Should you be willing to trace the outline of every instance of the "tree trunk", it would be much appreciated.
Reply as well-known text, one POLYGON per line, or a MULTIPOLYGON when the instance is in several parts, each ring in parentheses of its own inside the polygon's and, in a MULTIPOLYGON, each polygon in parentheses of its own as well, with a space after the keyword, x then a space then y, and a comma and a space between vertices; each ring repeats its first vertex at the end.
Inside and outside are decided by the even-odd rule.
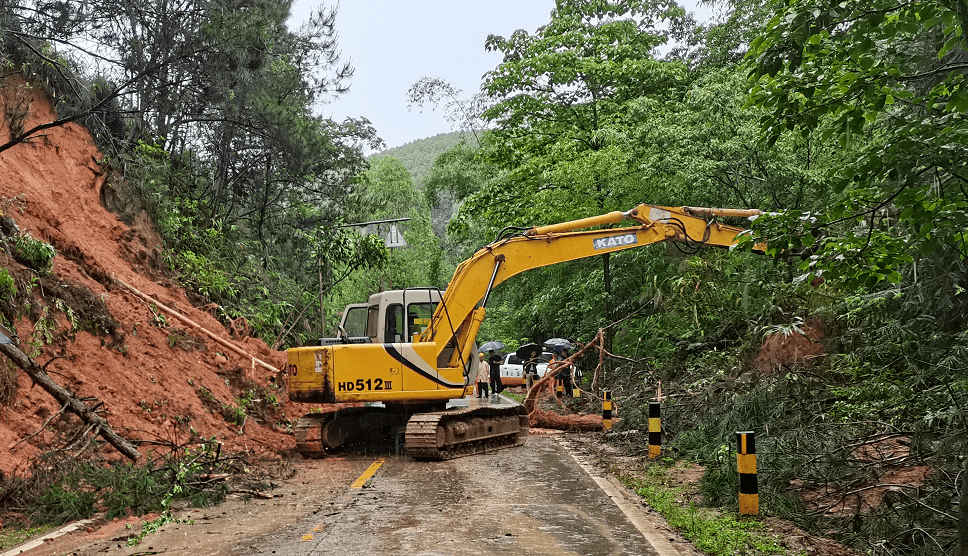
POLYGON ((98 415, 82 401, 73 394, 58 384, 49 376, 44 368, 11 344, 0 344, 0 351, 29 375, 35 384, 39 385, 50 394, 61 404, 82 418, 83 422, 96 426, 98 434, 125 456, 135 462, 140 458, 140 454, 134 445, 113 431, 107 421, 98 415))

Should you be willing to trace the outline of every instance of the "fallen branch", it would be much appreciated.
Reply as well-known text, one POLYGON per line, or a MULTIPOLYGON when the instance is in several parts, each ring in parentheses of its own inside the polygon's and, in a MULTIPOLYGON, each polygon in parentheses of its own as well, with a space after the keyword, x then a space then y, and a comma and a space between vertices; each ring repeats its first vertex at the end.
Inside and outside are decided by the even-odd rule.
MULTIPOLYGON (((550 387, 556 376, 560 371, 574 364, 575 360, 596 344, 600 336, 563 361, 556 361, 550 364, 544 375, 536 382, 528 392, 524 404, 529 414, 530 426, 563 430, 600 431, 603 427, 601 415, 596 414, 584 415, 562 415, 538 408, 537 403, 540 393, 546 390, 546 386, 550 387)), ((552 392, 551 396, 557 401, 557 397, 552 392)))
POLYGON ((47 373, 43 367, 11 344, 0 344, 0 351, 31 377, 34 383, 40 386, 57 400, 60 404, 76 414, 86 423, 95 427, 99 435, 126 457, 136 462, 141 456, 135 446, 113 431, 108 422, 73 394, 55 382, 47 373))
MULTIPOLYGON (((8 447, 8 451, 12 452, 18 445, 38 435, 45 430, 48 425, 56 418, 62 414, 68 408, 65 404, 55 414, 51 415, 37 431, 21 439, 15 443, 8 447)), ((44 368, 46 368, 45 364, 44 368)))
POLYGON ((214 341, 239 355, 251 360, 253 364, 258 364, 279 374, 279 369, 260 360, 228 341, 216 335, 183 315, 169 308, 158 301, 116 278, 114 279, 122 286, 150 305, 153 305, 159 309, 204 334, 214 341))
POLYGON ((240 489, 236 490, 232 490, 227 492, 229 494, 241 494, 250 496, 262 499, 271 499, 275 498, 275 495, 269 495, 261 493, 260 492, 246 489, 240 489))

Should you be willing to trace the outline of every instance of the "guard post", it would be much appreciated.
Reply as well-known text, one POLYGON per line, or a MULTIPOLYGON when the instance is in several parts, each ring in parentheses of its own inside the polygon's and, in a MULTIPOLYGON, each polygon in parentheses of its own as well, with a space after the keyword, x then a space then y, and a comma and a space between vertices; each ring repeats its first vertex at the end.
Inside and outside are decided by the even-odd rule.
POLYGON ((610 430, 612 426, 612 402, 609 390, 603 390, 603 408, 602 412, 603 422, 603 426, 605 430, 610 430))
POLYGON ((741 515, 758 515, 758 493, 754 431, 736 431, 737 443, 737 463, 739 475, 739 511, 741 515))
POLYGON ((657 459, 661 454, 661 417, 660 419, 661 406, 660 402, 649 402, 649 433, 648 437, 649 447, 649 459, 657 459))

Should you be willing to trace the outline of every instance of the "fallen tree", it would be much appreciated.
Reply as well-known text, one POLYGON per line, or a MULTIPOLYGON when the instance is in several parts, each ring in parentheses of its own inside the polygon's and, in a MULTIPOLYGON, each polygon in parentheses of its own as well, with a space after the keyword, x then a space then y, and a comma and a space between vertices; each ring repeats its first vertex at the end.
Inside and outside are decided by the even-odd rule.
POLYGON ((550 363, 546 372, 528 391, 524 404, 529 416, 530 426, 535 427, 561 430, 584 431, 598 431, 603 430, 603 420, 601 415, 595 414, 584 415, 572 414, 560 414, 553 411, 542 410, 538 406, 539 399, 545 396, 558 400, 553 390, 555 378, 561 370, 570 367, 582 355, 592 347, 598 347, 601 339, 601 332, 594 340, 566 359, 550 363))
POLYGON ((106 420, 100 416, 90 407, 74 394, 58 384, 49 376, 44 367, 39 364, 11 344, 0 343, 0 351, 31 377, 34 383, 40 386, 58 401, 64 407, 76 414, 86 423, 92 426, 95 434, 100 436, 127 458, 133 461, 137 462, 141 455, 135 446, 114 431, 106 420))

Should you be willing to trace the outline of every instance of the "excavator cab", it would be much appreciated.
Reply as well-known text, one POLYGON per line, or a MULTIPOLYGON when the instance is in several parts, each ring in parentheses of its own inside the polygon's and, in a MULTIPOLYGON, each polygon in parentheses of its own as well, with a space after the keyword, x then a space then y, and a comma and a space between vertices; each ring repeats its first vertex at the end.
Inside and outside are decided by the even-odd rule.
POLYGON ((347 305, 343 313, 337 338, 320 338, 319 346, 342 344, 379 343, 413 343, 430 324, 434 313, 444 293, 439 290, 432 288, 381 291, 370 296, 367 303, 359 303, 347 305))
POLYGON ((442 294, 439 290, 430 288, 396 290, 381 292, 371 295, 368 301, 366 333, 372 343, 412 343, 429 325, 433 314, 441 300, 442 294))

